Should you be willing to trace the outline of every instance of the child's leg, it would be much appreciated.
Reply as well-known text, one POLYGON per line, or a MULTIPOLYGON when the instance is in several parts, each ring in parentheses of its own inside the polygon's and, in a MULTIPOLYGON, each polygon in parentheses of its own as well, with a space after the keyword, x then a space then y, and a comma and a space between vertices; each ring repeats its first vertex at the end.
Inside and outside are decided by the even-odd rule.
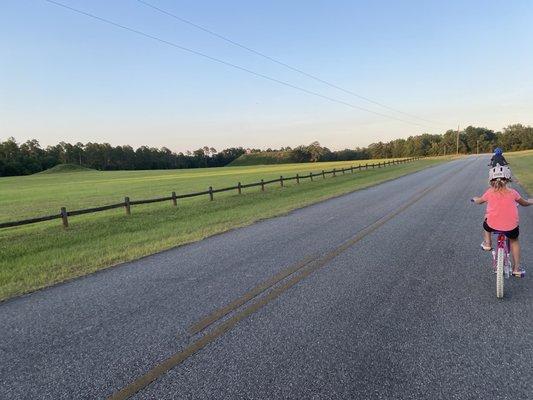
POLYGON ((483 225, 483 242, 481 246, 482 246, 483 250, 487 251, 492 249, 491 236, 491 230, 492 230, 488 225, 486 220, 484 220, 483 225))
POLYGON ((483 232, 483 242, 486 247, 491 248, 492 248, 491 239, 491 233, 485 230, 483 232))
POLYGON ((514 262, 513 269, 515 272, 519 270, 520 264, 520 246, 518 238, 516 239, 510 239, 511 254, 512 254, 514 262))

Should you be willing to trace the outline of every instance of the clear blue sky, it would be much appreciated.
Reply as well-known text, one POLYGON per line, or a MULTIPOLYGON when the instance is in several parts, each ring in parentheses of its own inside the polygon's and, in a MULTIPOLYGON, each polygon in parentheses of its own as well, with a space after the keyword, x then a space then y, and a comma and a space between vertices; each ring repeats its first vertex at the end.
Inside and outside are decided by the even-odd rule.
MULTIPOLYGON (((146 0, 153 4, 335 84, 408 113, 445 123, 420 127, 381 117, 311 96, 113 27, 39 0, 1 0, 0 11, 0 140, 14 135, 19 142, 36 137, 44 146, 63 141, 162 146, 181 151, 208 145, 220 149, 231 146, 262 147, 292 146, 318 140, 334 149, 357 146, 423 132, 442 133, 445 129, 472 124, 497 129, 514 122, 533 124, 533 1, 504 1, 286 1, 190 1, 146 0)), ((131 0, 104 1, 58 0, 68 5, 302 87, 379 112, 404 117, 335 90, 233 46, 131 0)))

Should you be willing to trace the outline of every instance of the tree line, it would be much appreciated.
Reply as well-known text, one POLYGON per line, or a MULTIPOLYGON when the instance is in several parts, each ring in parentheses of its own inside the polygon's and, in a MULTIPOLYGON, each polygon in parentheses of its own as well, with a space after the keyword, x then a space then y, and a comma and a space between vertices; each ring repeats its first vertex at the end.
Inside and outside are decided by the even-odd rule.
POLYGON ((19 145, 14 138, 9 138, 5 141, 0 143, 0 176, 27 175, 45 170, 59 164, 74 164, 89 168, 100 170, 136 170, 193 168, 225 166, 245 152, 244 148, 229 148, 218 152, 212 147, 203 147, 192 152, 176 153, 165 147, 157 148, 142 146, 134 150, 131 146, 113 146, 107 143, 89 143, 85 144, 79 143, 73 144, 62 142, 56 145, 42 148, 37 140, 33 139, 19 145))
POLYGON ((393 158, 423 156, 434 156, 454 154, 458 151, 461 154, 471 154, 492 152, 496 147, 500 147, 505 151, 515 151, 533 149, 533 127, 516 124, 507 126, 500 133, 486 128, 470 126, 460 132, 449 130, 443 134, 426 134, 411 136, 406 139, 398 139, 387 142, 374 143, 365 148, 347 149, 336 151, 331 151, 326 147, 322 147, 318 142, 314 142, 307 146, 299 146, 294 149, 290 149, 292 161, 297 162, 338 161, 356 160, 376 158, 393 158))
MULTIPOLYGON (((176 153, 165 147, 157 148, 144 146, 134 149, 130 146, 113 146, 107 143, 79 143, 73 144, 62 142, 56 145, 42 148, 37 140, 33 139, 21 144, 17 143, 13 137, 0 143, 0 176, 26 175, 42 171, 59 164, 69 163, 99 170, 135 170, 196 168, 225 166, 246 152, 260 152, 260 149, 228 148, 219 152, 212 147, 205 146, 192 152, 176 153)), ((449 130, 443 134, 425 134, 384 142, 373 143, 367 147, 334 151, 322 146, 317 142, 294 148, 287 147, 276 150, 268 149, 265 151, 289 151, 291 162, 341 161, 380 158, 423 156, 435 156, 455 153, 457 146, 457 131, 449 130)), ((498 146, 507 151, 533 149, 533 127, 514 124, 505 128, 499 133, 486 128, 470 126, 459 132, 459 153, 465 154, 491 152, 498 146)))

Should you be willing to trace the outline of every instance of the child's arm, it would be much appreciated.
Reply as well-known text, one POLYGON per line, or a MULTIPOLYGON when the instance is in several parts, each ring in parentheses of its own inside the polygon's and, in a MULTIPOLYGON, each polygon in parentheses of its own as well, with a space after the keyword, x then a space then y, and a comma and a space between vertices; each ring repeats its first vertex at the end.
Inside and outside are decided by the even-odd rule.
POLYGON ((526 200, 520 197, 517 201, 519 204, 526 207, 527 206, 529 206, 533 204, 533 200, 531 199, 526 200))
POLYGON ((483 199, 480 197, 473 197, 471 200, 476 204, 482 204, 486 202, 487 201, 483 199))

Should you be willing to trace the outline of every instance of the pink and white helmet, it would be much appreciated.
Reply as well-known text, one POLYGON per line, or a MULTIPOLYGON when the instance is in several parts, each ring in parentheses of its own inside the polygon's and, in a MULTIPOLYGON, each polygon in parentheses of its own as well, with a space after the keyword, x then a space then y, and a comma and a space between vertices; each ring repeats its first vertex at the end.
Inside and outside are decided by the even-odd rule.
POLYGON ((499 163, 497 165, 489 170, 489 179, 490 181, 496 179, 505 179, 510 181, 512 177, 512 174, 510 169, 507 165, 503 166, 502 167, 499 163))

